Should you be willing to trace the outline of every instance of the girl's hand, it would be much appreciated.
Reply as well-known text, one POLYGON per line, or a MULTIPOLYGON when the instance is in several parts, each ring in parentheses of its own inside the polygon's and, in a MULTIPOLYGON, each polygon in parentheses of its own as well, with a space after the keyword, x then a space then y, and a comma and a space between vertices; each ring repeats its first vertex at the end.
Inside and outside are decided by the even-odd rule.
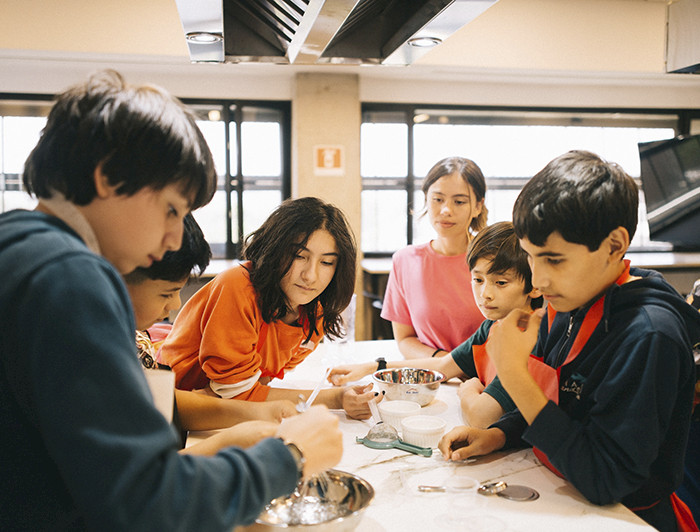
POLYGON ((445 459, 455 461, 460 461, 473 456, 478 456, 485 455, 502 448, 505 443, 505 435, 501 430, 496 428, 486 429, 480 429, 464 426, 460 426, 453 429, 443 436, 438 444, 438 448, 445 459))
POLYGON ((370 401, 380 402, 384 395, 372 391, 372 383, 365 386, 356 386, 349 388, 344 392, 342 400, 343 408, 349 418, 362 420, 370 418, 372 414, 369 405, 370 401))
POLYGON ((365 376, 372 373, 377 369, 377 362, 369 362, 365 363, 348 365, 343 365, 332 368, 327 380, 335 386, 343 386, 350 382, 354 382, 359 380, 365 376))

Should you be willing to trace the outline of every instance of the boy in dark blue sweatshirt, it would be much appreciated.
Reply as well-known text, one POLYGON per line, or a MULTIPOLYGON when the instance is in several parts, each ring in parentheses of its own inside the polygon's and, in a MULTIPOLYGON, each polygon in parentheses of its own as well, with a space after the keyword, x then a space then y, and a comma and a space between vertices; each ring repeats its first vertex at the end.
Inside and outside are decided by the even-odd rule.
POLYGON ((335 465, 343 452, 337 417, 321 407, 282 422, 275 438, 267 438, 247 450, 227 446, 212 457, 179 454, 179 440, 164 416, 156 408, 137 355, 134 340, 135 325, 129 297, 120 275, 151 264, 182 245, 183 219, 189 211, 208 203, 215 191, 216 177, 212 156, 192 114, 181 103, 157 86, 128 86, 118 73, 106 70, 58 95, 39 141, 25 163, 24 188, 39 199, 34 211, 15 210, 0 215, 0 386, 0 475, 0 530, 208 530, 232 530, 236 525, 251 523, 272 498, 291 493, 300 478, 335 465))
POLYGON ((439 444, 444 455, 455 460, 528 443, 549 468, 570 481, 588 500, 598 505, 620 501, 659 530, 676 531, 684 519, 694 526, 691 515, 673 492, 681 483, 695 379, 692 345, 700 339, 700 317, 657 272, 632 268, 624 257, 637 224, 638 190, 633 180, 618 166, 587 152, 573 151, 556 158, 526 184, 514 205, 513 219, 516 232, 531 264, 533 286, 539 289, 548 305, 547 313, 515 311, 492 327, 487 350, 496 367, 500 380, 518 408, 484 430, 462 427, 449 432, 439 444), (555 392, 550 393, 528 372, 527 361, 535 343, 555 392), (457 441, 468 441, 468 446, 451 451, 457 441))

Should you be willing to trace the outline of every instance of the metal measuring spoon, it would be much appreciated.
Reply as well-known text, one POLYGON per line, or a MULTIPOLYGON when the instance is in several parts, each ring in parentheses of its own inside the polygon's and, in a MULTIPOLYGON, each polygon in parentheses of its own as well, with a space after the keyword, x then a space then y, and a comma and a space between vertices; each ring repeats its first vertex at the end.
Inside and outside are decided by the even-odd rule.
POLYGON ((399 439, 398 433, 394 427, 381 422, 373 426, 364 438, 356 437, 356 442, 361 443, 368 447, 376 449, 384 449, 395 448, 416 454, 428 457, 432 456, 432 448, 422 447, 407 443, 399 439))

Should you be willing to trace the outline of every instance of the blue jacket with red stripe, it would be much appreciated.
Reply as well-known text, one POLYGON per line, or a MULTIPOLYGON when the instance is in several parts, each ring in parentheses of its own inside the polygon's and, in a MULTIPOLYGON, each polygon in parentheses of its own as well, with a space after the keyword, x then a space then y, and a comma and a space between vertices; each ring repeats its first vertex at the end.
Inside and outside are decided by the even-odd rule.
MULTIPOLYGON (((561 367, 558 404, 550 401, 529 427, 517 410, 506 415, 493 425, 506 433, 506 447, 529 444, 541 449, 555 468, 590 501, 596 504, 620 502, 633 509, 644 519, 661 530, 677 530, 669 496, 681 483, 695 379, 692 345, 700 340, 700 316, 657 272, 632 268, 630 274, 641 279, 620 285, 613 285, 606 291, 603 315, 580 354, 570 363, 561 367)), ((561 366, 592 303, 569 313, 557 313, 550 327, 544 319, 539 334, 537 352, 552 367, 561 366)))

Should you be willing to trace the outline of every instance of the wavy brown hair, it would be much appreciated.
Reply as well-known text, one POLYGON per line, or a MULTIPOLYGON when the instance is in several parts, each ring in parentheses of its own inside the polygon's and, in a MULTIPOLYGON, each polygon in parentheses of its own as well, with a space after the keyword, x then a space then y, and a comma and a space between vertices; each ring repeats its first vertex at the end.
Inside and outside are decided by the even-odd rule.
POLYGON ((355 284, 357 250, 354 236, 344 215, 340 209, 315 197, 304 197, 284 201, 257 230, 246 237, 243 258, 252 262, 249 268, 250 279, 257 295, 263 318, 268 323, 282 318, 288 311, 287 299, 279 283, 289 270, 296 255, 315 231, 324 229, 334 238, 338 253, 336 269, 332 280, 323 292, 311 302, 303 306, 303 312, 309 320, 308 340, 315 331, 319 310, 322 309, 323 333, 332 339, 343 336, 341 312, 350 304, 355 284))

